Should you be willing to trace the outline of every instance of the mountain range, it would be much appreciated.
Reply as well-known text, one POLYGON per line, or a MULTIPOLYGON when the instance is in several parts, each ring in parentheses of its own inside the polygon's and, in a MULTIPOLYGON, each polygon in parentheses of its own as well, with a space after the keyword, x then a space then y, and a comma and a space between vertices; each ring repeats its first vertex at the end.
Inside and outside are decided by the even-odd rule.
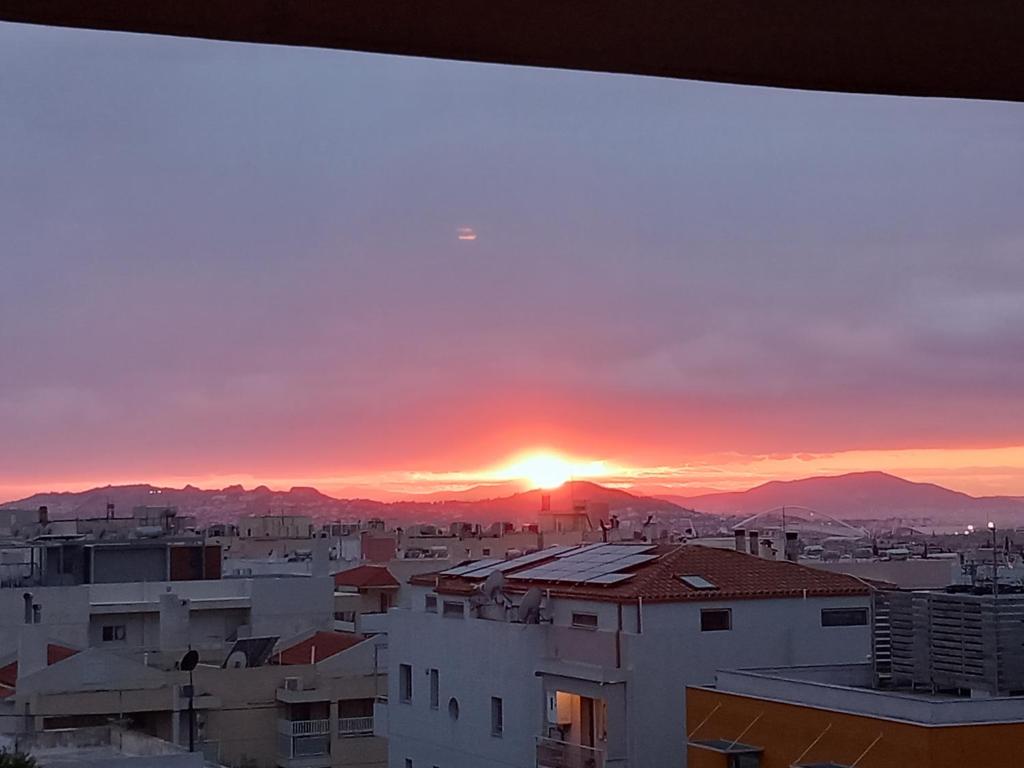
POLYGON ((318 519, 366 519, 374 517, 411 522, 430 522, 460 519, 484 522, 503 521, 535 521, 543 495, 551 495, 551 509, 570 509, 574 500, 606 503, 611 511, 621 515, 679 517, 691 515, 692 511, 668 500, 642 496, 584 481, 575 481, 549 491, 532 490, 495 498, 477 499, 448 499, 384 502, 368 499, 337 499, 307 487, 296 487, 286 491, 274 491, 263 485, 249 490, 237 485, 218 490, 203 490, 190 485, 180 489, 141 485, 107 486, 80 492, 59 492, 41 493, 0 506, 15 508, 35 508, 46 504, 52 519, 104 516, 108 502, 115 505, 115 515, 124 516, 137 506, 176 506, 181 514, 194 515, 202 522, 232 522, 242 515, 259 514, 307 514, 318 519))
POLYGON ((864 472, 787 481, 772 481, 744 491, 707 493, 690 496, 671 495, 647 496, 577 480, 552 490, 534 490, 481 499, 485 493, 507 491, 506 486, 486 486, 452 494, 432 494, 420 500, 385 502, 369 499, 338 499, 306 486, 278 492, 263 485, 249 490, 237 485, 217 490, 203 490, 190 485, 180 489, 141 485, 109 486, 78 492, 44 492, 0 506, 31 509, 46 504, 53 518, 103 516, 107 503, 114 503, 117 515, 128 515, 135 506, 158 505, 177 506, 181 514, 195 515, 201 523, 233 521, 242 515, 303 513, 318 519, 365 519, 376 517, 405 522, 430 522, 458 519, 485 522, 504 520, 523 522, 535 520, 544 494, 550 496, 552 509, 570 509, 574 501, 607 503, 611 511, 625 518, 655 514, 663 518, 699 518, 701 513, 716 516, 745 516, 784 506, 803 506, 843 519, 929 518, 936 523, 959 524, 1024 520, 1024 499, 1004 496, 977 497, 929 483, 912 482, 883 472, 864 472))
POLYGON ((1000 521, 1024 519, 1024 500, 1016 497, 1002 496, 977 497, 930 483, 913 482, 887 473, 874 471, 808 478, 789 481, 771 481, 744 491, 711 493, 691 496, 666 495, 661 498, 708 513, 733 516, 747 516, 786 505, 807 507, 843 519, 929 518, 936 522, 946 522, 952 524, 985 522, 991 519, 1000 521))

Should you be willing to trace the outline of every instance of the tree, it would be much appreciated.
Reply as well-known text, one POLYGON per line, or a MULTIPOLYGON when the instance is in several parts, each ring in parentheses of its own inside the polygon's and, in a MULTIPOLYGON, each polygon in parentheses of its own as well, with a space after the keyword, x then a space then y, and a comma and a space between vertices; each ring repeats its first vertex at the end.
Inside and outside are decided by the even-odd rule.
POLYGON ((37 761, 29 755, 21 752, 9 752, 5 749, 0 751, 0 768, 37 768, 37 761))

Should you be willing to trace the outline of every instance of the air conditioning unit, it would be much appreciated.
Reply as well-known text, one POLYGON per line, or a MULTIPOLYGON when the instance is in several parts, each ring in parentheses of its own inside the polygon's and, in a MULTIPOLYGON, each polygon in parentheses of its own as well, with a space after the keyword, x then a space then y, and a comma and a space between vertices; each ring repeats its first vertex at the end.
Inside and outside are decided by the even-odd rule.
POLYGON ((303 690, 303 682, 301 677, 284 677, 284 686, 285 690, 298 692, 303 690))

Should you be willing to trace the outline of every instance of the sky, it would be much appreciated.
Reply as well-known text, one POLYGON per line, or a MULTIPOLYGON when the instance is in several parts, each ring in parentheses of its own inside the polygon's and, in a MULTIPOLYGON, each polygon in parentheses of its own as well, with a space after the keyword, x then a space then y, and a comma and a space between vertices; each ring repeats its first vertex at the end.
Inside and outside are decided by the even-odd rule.
POLYGON ((502 479, 540 450, 591 476, 626 488, 738 489, 769 479, 879 469, 976 493, 1024 493, 1024 104, 832 94, 0 24, 0 498, 110 483, 316 485, 331 493, 392 496, 502 479))

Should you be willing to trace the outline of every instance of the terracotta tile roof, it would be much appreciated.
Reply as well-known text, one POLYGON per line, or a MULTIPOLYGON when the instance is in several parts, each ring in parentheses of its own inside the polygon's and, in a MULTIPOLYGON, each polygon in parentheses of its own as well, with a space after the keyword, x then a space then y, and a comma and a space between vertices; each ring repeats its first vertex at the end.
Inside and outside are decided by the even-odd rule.
MULTIPOLYGON (((553 596, 622 602, 631 602, 641 598, 646 602, 710 601, 818 596, 867 595, 871 589, 863 582, 848 575, 829 572, 790 562, 770 560, 729 549, 719 549, 696 545, 660 545, 651 552, 657 559, 625 571, 635 575, 627 581, 607 586, 516 579, 514 571, 506 574, 506 592, 520 593, 532 586, 539 586, 553 596), (686 585, 681 576, 698 576, 712 584, 716 588, 701 589, 686 585)), ((458 577, 447 577, 436 574, 424 574, 411 577, 410 583, 437 587, 439 593, 468 595, 475 591, 481 582, 458 577)))
MULTIPOLYGON (((5 698, 15 693, 18 674, 18 662, 14 661, 0 667, 0 698, 5 698)), ((47 643, 47 666, 52 665, 64 660, 79 652, 74 649, 54 643, 47 643)))
POLYGON ((300 641, 274 655, 273 660, 282 665, 302 665, 321 661, 363 642, 366 638, 362 634, 344 632, 318 631, 310 637, 300 641))
POLYGON ((377 565, 361 565, 354 568, 334 574, 334 581, 336 586, 345 586, 359 588, 398 588, 400 584, 386 567, 377 565))

